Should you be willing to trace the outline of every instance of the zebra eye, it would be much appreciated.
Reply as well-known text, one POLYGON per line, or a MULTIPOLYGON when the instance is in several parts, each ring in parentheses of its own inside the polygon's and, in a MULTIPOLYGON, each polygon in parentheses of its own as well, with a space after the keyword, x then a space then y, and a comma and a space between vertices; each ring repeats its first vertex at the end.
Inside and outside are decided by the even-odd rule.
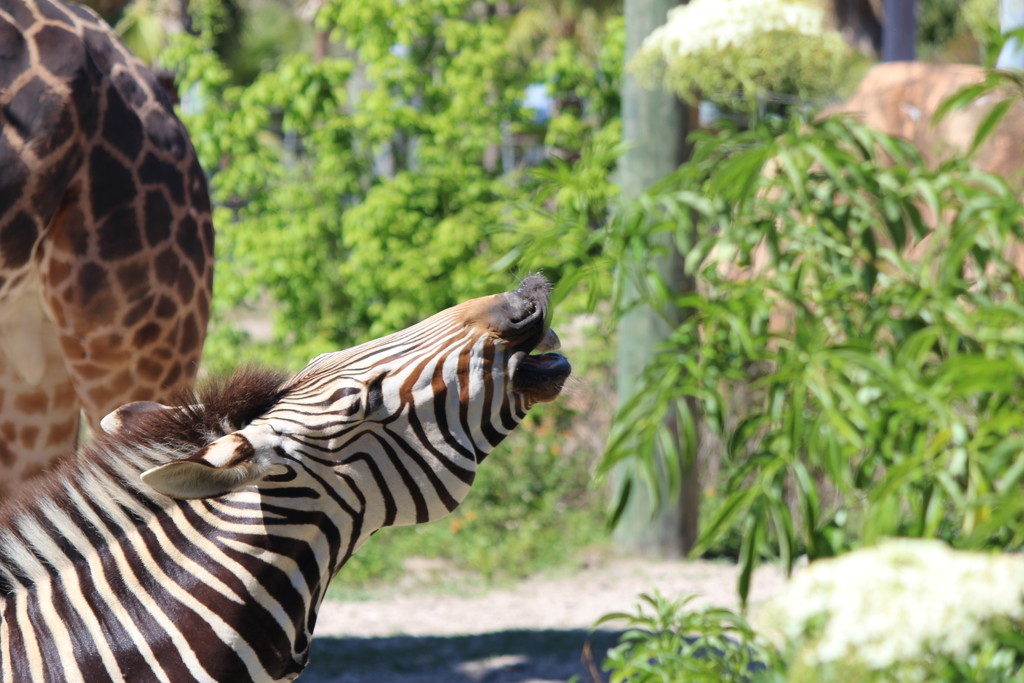
POLYGON ((362 386, 358 384, 346 384, 346 385, 338 388, 324 401, 323 405, 330 406, 330 411, 345 418, 359 419, 363 414, 362 386))

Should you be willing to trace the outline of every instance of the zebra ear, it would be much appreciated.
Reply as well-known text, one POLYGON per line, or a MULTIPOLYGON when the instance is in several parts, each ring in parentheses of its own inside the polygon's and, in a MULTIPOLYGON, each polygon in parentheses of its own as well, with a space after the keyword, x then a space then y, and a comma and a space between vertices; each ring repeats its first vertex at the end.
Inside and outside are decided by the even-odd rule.
POLYGON ((195 499, 216 497, 254 483, 279 469, 272 463, 259 457, 250 439, 240 432, 234 432, 218 439, 186 459, 172 462, 153 468, 141 474, 142 481, 160 493, 176 499, 195 499))
POLYGON ((139 417, 156 412, 170 409, 170 407, 160 403, 149 401, 137 401, 123 405, 106 415, 100 422, 101 429, 108 434, 114 434, 119 432, 126 426, 130 426, 136 422, 139 417))

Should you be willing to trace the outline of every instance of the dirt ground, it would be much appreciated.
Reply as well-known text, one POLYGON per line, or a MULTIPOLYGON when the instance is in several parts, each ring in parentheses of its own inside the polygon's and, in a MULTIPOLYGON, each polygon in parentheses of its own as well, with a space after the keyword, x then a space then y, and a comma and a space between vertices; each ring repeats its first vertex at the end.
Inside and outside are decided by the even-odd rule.
MULTIPOLYGON (((639 594, 656 590, 667 596, 700 595, 692 604, 737 607, 735 566, 722 563, 619 560, 587 566, 572 574, 534 577, 509 587, 460 595, 457 589, 441 592, 420 589, 400 591, 366 600, 326 600, 319 615, 309 669, 298 679, 304 683, 551 683, 577 676, 580 683, 605 680, 599 673, 600 664, 618 636, 615 623, 593 632, 594 621, 608 612, 634 612, 639 594)), ((750 597, 753 606, 777 592, 783 584, 782 574, 770 567, 756 572, 750 597)))

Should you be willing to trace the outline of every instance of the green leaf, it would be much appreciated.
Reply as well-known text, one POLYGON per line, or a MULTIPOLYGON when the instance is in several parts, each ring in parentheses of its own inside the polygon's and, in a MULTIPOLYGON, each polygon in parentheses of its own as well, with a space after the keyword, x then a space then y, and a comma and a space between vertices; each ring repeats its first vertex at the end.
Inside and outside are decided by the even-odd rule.
POLYGON ((763 523, 759 516, 754 516, 746 527, 740 547, 739 565, 740 571, 737 582, 737 589, 741 604, 745 606, 748 600, 753 572, 759 560, 762 540, 760 531, 763 523))
POLYGON ((1007 113, 1015 104, 1019 104, 1018 100, 1006 98, 998 102, 987 112, 978 125, 968 151, 968 155, 973 154, 989 137, 993 131, 1002 121, 1007 113))
POLYGON ((976 84, 966 86, 943 101, 936 110, 932 118, 933 125, 936 125, 951 112, 964 108, 979 98, 993 89, 994 85, 990 77, 984 81, 976 84))
POLYGON ((711 549, 740 517, 748 513, 751 507, 760 494, 755 487, 747 487, 731 493, 717 510, 712 518, 704 525, 691 553, 691 556, 699 557, 711 549))

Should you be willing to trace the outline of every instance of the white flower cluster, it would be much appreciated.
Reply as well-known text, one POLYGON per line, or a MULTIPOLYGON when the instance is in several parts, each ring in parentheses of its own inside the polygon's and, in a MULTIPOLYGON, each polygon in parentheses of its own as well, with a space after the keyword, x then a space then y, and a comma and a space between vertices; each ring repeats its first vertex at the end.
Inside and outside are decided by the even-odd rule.
POLYGON ((1019 623, 1024 617, 1024 557, 955 551, 939 541, 899 539, 830 559, 817 561, 796 574, 782 594, 766 604, 758 618, 768 633, 773 631, 790 643, 802 644, 798 656, 805 667, 827 666, 844 660, 856 662, 871 670, 877 671, 922 660, 929 653, 963 657, 986 636, 986 626, 993 618, 1006 617, 1019 623))
POLYGON ((674 8, 668 14, 667 23, 655 30, 645 40, 641 50, 661 52, 668 59, 695 55, 707 50, 718 50, 741 45, 755 35, 777 31, 786 31, 806 35, 821 35, 825 30, 825 16, 821 8, 808 4, 783 0, 692 0, 687 4, 674 8))

